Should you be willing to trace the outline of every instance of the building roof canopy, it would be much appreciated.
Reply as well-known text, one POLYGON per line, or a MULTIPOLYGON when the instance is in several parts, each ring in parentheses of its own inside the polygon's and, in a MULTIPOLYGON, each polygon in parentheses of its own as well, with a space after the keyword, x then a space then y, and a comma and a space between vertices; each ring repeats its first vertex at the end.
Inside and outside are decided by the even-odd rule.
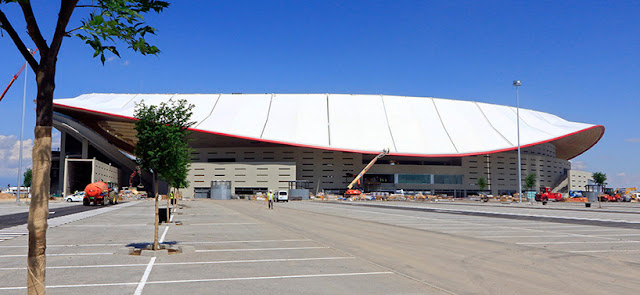
MULTIPOLYGON (((194 106, 192 119, 197 123, 191 129, 197 132, 261 142, 363 153, 376 153, 387 148, 395 155, 430 157, 443 157, 485 154, 517 149, 516 111, 514 107, 467 101, 433 98, 378 95, 318 94, 85 94, 75 98, 54 100, 54 110, 67 115, 100 122, 91 123, 116 138, 121 134, 122 144, 135 144, 135 132, 131 132, 131 124, 122 124, 132 122, 135 105, 144 100, 145 104, 157 104, 170 100, 185 99, 194 106)), ((547 142, 556 144, 558 158, 570 159, 586 151, 600 139, 604 132, 603 126, 568 121, 551 114, 520 108, 520 146, 530 146, 547 142)))

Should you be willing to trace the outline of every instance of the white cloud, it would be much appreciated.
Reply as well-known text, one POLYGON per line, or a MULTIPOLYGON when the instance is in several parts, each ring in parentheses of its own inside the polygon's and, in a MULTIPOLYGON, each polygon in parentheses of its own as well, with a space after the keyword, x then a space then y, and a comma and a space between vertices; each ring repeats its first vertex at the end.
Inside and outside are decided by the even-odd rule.
POLYGON ((630 174, 622 172, 621 173, 617 173, 613 176, 610 176, 607 182, 609 183, 611 187, 619 188, 622 187, 640 187, 640 174, 630 174))
POLYGON ((51 149, 54 150, 59 150, 60 148, 61 142, 61 137, 60 132, 56 130, 52 130, 52 144, 51 149))
POLYGON ((580 170, 584 171, 587 169, 587 165, 585 162, 581 161, 570 161, 571 163, 571 169, 576 170, 580 170))
POLYGON ((114 56, 107 58, 107 60, 105 61, 110 62, 114 60, 118 58, 116 57, 112 57, 114 56))
MULTIPOLYGON (((6 136, 4 135, 0 135, 0 176, 17 176, 19 161, 20 141, 13 135, 6 136)), ((28 139, 23 141, 22 166, 23 171, 27 168, 32 166, 32 153, 33 139, 28 139)))
POLYGON ((640 143, 640 138, 629 138, 624 141, 635 143, 640 143))
POLYGON ((127 66, 131 63, 130 62, 129 60, 125 60, 122 64, 123 66, 127 66))

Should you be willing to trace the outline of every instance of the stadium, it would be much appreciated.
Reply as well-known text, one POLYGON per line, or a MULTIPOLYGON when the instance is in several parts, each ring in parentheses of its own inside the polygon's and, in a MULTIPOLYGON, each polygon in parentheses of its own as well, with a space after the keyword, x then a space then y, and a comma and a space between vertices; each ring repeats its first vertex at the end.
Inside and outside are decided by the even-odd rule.
MULTIPOLYGON (((485 178, 489 184, 483 189, 495 195, 518 191, 517 161, 518 135, 516 107, 476 102, 436 98, 381 95, 321 94, 107 94, 93 93, 71 98, 54 100, 54 127, 61 132, 61 148, 52 165, 52 191, 72 192, 84 182, 98 179, 114 181, 125 187, 136 165, 132 155, 136 142, 133 113, 137 103, 153 104, 182 99, 194 105, 190 138, 193 149, 187 196, 212 197, 215 183, 229 183, 232 194, 250 194, 262 191, 291 189, 302 186, 312 192, 342 193, 357 174, 382 150, 389 149, 389 154, 379 160, 364 176, 360 186, 366 191, 417 191, 461 197, 481 191, 477 184, 479 178, 485 178)), ((531 173, 536 173, 536 188, 546 186, 558 191, 568 191, 586 181, 584 172, 572 171, 569 160, 585 152, 597 143, 604 133, 604 126, 568 121, 551 114, 527 109, 519 109, 522 178, 531 173)), ((143 173, 142 182, 148 185, 152 177, 143 173)))

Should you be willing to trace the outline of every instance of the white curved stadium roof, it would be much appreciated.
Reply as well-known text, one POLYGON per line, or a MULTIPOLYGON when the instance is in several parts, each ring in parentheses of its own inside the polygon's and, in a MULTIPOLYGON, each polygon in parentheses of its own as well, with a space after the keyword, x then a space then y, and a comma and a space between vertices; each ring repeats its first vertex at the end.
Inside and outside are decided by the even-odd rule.
MULTIPOLYGON (((85 94, 75 98, 54 100, 54 108, 58 113, 73 110, 122 119, 133 119, 135 105, 143 100, 147 104, 157 104, 170 100, 186 99, 189 104, 194 104, 192 120, 197 123, 190 129, 205 133, 297 146, 365 153, 376 153, 388 147, 393 155, 432 157, 461 156, 492 153, 517 149, 516 109, 512 107, 478 102, 434 98, 381 95, 317 94, 85 94)), ((558 157, 572 158, 587 150, 597 142, 605 131, 603 126, 568 121, 551 114, 520 108, 520 125, 521 147, 529 146, 552 141, 559 148, 558 157)))

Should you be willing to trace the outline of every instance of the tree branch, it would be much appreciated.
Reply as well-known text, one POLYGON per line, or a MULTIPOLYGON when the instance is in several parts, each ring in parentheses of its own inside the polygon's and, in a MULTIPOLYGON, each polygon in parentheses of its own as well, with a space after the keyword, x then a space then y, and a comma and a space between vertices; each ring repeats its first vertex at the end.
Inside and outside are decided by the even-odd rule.
POLYGON ((25 19, 27 26, 28 33, 40 51, 41 55, 47 53, 49 49, 46 42, 41 33, 31 7, 30 1, 17 1, 22 9, 25 19))
POLYGON ((9 35, 22 55, 29 64, 33 71, 36 72, 39 67, 39 64, 31 54, 23 42, 10 23, 6 17, 6 15, 0 9, 0 27, 6 31, 9 35))
POLYGON ((56 27, 51 45, 51 48, 53 56, 57 56, 59 50, 61 45, 62 41, 66 34, 66 27, 75 8, 79 0, 62 0, 58 19, 56 27))

